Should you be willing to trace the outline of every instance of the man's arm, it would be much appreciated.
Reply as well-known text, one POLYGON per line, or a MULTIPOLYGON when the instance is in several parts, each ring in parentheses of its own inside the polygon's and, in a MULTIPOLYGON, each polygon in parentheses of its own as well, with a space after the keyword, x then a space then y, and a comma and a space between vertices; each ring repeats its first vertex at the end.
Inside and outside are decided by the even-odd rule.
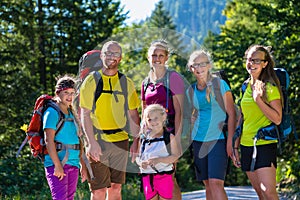
POLYGON ((128 114, 129 118, 130 127, 133 139, 133 142, 130 148, 130 155, 132 159, 130 160, 133 162, 134 162, 136 157, 138 154, 138 145, 139 135, 140 125, 139 127, 140 121, 139 114, 137 110, 138 109, 133 109, 135 110, 128 110, 128 114))
POLYGON ((101 148, 94 135, 93 124, 90 116, 91 112, 91 111, 85 108, 81 108, 81 121, 83 129, 87 139, 88 145, 86 149, 87 156, 91 158, 95 161, 100 161, 100 155, 102 155, 102 151, 101 148))

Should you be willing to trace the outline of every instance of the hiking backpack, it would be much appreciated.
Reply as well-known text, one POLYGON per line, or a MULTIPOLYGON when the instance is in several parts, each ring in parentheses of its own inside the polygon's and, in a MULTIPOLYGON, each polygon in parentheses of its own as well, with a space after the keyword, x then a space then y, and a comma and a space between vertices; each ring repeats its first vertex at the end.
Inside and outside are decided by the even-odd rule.
MULTIPOLYGON (((103 65, 101 58, 100 59, 101 51, 99 50, 92 50, 87 52, 83 55, 82 56, 79 61, 79 72, 78 77, 79 81, 76 85, 76 94, 74 100, 74 104, 77 111, 79 118, 80 116, 80 111, 79 107, 80 97, 80 88, 83 82, 88 75, 93 75, 96 85, 96 91, 95 89, 93 104, 91 112, 94 113, 96 108, 96 103, 98 99, 101 95, 103 93, 109 93, 113 95, 116 99, 116 101, 118 101, 117 96, 115 95, 120 94, 124 95, 125 99, 124 108, 127 121, 126 119, 126 126, 121 129, 125 129, 127 133, 129 130, 129 122, 127 114, 128 106, 128 100, 127 96, 128 92, 127 87, 127 80, 126 76, 122 73, 118 71, 118 76, 120 81, 121 89, 122 91, 103 90, 103 80, 101 75, 99 71, 102 69, 103 65)), ((115 131, 119 131, 120 129, 116 130, 109 130, 113 132, 115 131)))
POLYGON ((17 157, 19 156, 20 152, 26 143, 28 142, 30 147, 31 153, 33 157, 38 158, 42 161, 44 160, 44 155, 48 154, 44 139, 43 120, 42 122, 43 115, 47 108, 51 107, 57 111, 59 115, 59 119, 57 125, 56 124, 57 129, 56 130, 55 135, 60 131, 66 119, 64 114, 60 109, 53 99, 53 97, 46 94, 44 94, 37 98, 35 102, 33 113, 27 130, 26 133, 26 137, 22 143, 17 153, 17 157))
MULTIPOLYGON (((267 136, 270 138, 263 138, 264 136, 260 131, 257 136, 256 136, 258 140, 261 139, 274 140, 278 139, 279 143, 280 144, 286 140, 289 135, 293 132, 294 132, 294 136, 297 140, 299 138, 298 137, 296 133, 294 122, 292 116, 288 90, 290 82, 289 74, 287 72, 284 68, 274 68, 275 71, 280 83, 280 88, 282 92, 283 98, 283 105, 284 103, 282 110, 282 118, 281 122, 277 127, 278 131, 276 135, 273 134, 273 136, 267 136)), ((247 87, 250 80, 251 79, 247 79, 242 85, 241 89, 243 97, 243 95, 247 87)))
MULTIPOLYGON (((188 137, 191 129, 191 126, 190 119, 193 111, 192 106, 189 102, 189 98, 188 95, 190 94, 186 94, 191 85, 190 84, 182 75, 174 70, 168 68, 165 76, 162 80, 166 93, 166 105, 163 106, 165 107, 167 114, 169 110, 169 99, 173 100, 172 92, 170 90, 170 77, 172 73, 176 73, 180 76, 184 83, 184 92, 183 97, 184 95, 183 104, 183 118, 182 135, 183 139, 186 137, 188 137)), ((145 95, 148 87, 150 83, 150 78, 148 75, 143 81, 142 86, 145 95)), ((168 124, 170 120, 176 120, 174 119, 170 119, 170 117, 168 114, 168 124)))
MULTIPOLYGON (((224 102, 223 97, 221 93, 220 83, 222 79, 223 80, 226 82, 230 89, 231 89, 231 85, 225 70, 220 70, 212 73, 212 84, 215 98, 217 102, 221 108, 226 114, 226 119, 225 117, 224 123, 222 128, 222 132, 225 138, 226 139, 227 139, 228 125, 228 115, 226 111, 224 102)), ((194 83, 189 89, 189 100, 193 105, 193 91, 196 87, 196 84, 198 83, 194 83)), ((238 108, 235 104, 234 106, 237 117, 238 119, 239 112, 238 108)), ((233 99, 234 101, 235 97, 232 93, 233 99)))
POLYGON ((140 153, 143 153, 145 148, 146 143, 147 144, 149 145, 154 142, 164 141, 165 144, 167 148, 169 154, 171 155, 170 140, 170 135, 171 133, 165 129, 164 129, 163 133, 163 137, 161 138, 146 139, 146 136, 142 135, 141 138, 142 152, 140 153))
MULTIPOLYGON (((146 135, 142 134, 141 133, 140 139, 140 143, 142 146, 141 151, 141 153, 140 157, 142 155, 145 149, 145 146, 155 142, 164 141, 165 145, 170 156, 171 154, 170 137, 170 135, 171 133, 164 128, 163 137, 161 138, 146 139, 146 135)), ((142 177, 145 175, 149 175, 150 177, 150 184, 152 189, 153 187, 153 178, 155 174, 151 173, 153 174, 141 174, 141 178, 140 191, 143 192, 143 181, 142 177)), ((156 173, 161 175, 164 174, 170 174, 174 173, 174 169, 175 167, 173 163, 173 170, 169 171, 163 171, 159 172, 157 168, 155 166, 151 165, 150 166, 156 173)))
POLYGON ((282 116, 282 120, 279 126, 278 125, 280 137, 281 142, 284 142, 291 133, 294 132, 294 136, 298 141, 298 138, 295 127, 294 121, 292 117, 292 111, 289 96, 288 90, 290 83, 290 79, 289 75, 285 69, 283 68, 274 68, 275 71, 278 78, 280 82, 281 92, 282 90, 284 104, 283 107, 282 116))
POLYGON ((103 64, 101 58, 100 59, 101 51, 99 50, 91 50, 82 55, 82 56, 79 61, 79 69, 78 73, 81 84, 82 83, 88 74, 94 71, 99 71, 103 66, 103 64))
MULTIPOLYGON (((165 128, 164 127, 163 133, 163 137, 157 138, 147 139, 147 136, 143 134, 142 133, 140 138, 141 146, 141 155, 142 155, 145 149, 145 146, 157 142, 164 141, 165 145, 167 149, 168 154, 171 155, 172 153, 170 143, 171 142, 170 137, 171 133, 165 128)), ((167 172, 166 171, 160 172, 153 166, 150 167, 155 171, 160 174, 168 173, 172 173, 174 170, 167 172)))
MULTIPOLYGON (((273 123, 271 124, 258 130, 258 131, 254 138, 254 149, 252 157, 251 167, 250 170, 254 172, 254 168, 256 160, 256 144, 257 140, 263 139, 264 140, 278 140, 278 143, 279 153, 283 153, 281 148, 282 144, 288 137, 292 132, 294 132, 294 136, 297 141, 299 139, 298 138, 292 116, 288 90, 290 82, 289 74, 287 72, 284 68, 274 68, 276 74, 279 80, 280 84, 280 88, 282 92, 283 97, 282 118, 281 122, 278 126, 273 123)), ((242 98, 250 81, 250 78, 248 78, 242 85, 241 90, 242 98)))
MULTIPOLYGON (((85 79, 89 74, 93 72, 98 71, 103 67, 103 64, 101 58, 100 59, 101 51, 99 50, 91 50, 82 55, 79 61, 78 78, 77 82, 76 83, 76 94, 74 98, 74 106, 77 111, 79 117, 80 115, 79 106, 80 96, 79 91, 82 84, 85 79)), ((94 80, 99 79, 97 74, 98 77, 93 77, 96 79, 94 80)))

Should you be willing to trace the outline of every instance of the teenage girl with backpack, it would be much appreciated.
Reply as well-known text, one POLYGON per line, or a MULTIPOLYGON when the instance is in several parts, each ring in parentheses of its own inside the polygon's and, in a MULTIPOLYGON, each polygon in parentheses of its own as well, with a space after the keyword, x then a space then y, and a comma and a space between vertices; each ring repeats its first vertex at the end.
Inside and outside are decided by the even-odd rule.
POLYGON ((142 175, 142 184, 144 193, 146 200, 155 199, 172 199, 173 188, 174 184, 173 182, 172 175, 174 171, 174 163, 178 158, 180 154, 179 150, 176 143, 174 134, 167 132, 165 125, 167 117, 166 113, 165 108, 158 104, 152 104, 145 108, 142 122, 143 126, 141 129, 140 137, 139 150, 140 148, 139 155, 136 159, 137 164, 140 166, 140 170, 142 175))
POLYGON ((271 124, 272 123, 278 125, 281 123, 282 115, 282 96, 279 81, 274 70, 275 63, 268 48, 261 45, 252 45, 245 51, 246 69, 250 76, 250 80, 241 100, 241 108, 244 118, 242 134, 240 140, 237 140, 235 146, 235 154, 238 154, 239 143, 240 144, 241 158, 241 167, 242 171, 245 171, 252 185, 259 197, 259 199, 270 199, 274 200, 278 199, 278 195, 276 189, 277 144, 277 140, 258 140, 256 144, 256 161, 252 172, 251 167, 252 157, 254 149, 253 138, 257 134, 258 130, 271 124))
MULTIPOLYGON (((55 87, 55 92, 56 96, 54 98, 58 106, 65 116, 65 122, 57 134, 56 129, 59 118, 59 113, 52 107, 47 108, 43 116, 43 128, 45 135, 45 141, 48 152, 45 156, 44 163, 46 177, 51 191, 52 199, 57 200, 73 200, 77 186, 80 163, 80 141, 77 132, 79 131, 77 127, 75 118, 72 111, 72 103, 75 92, 75 79, 68 75, 59 78, 55 87), (57 151, 58 146, 62 147, 61 151, 57 151)), ((82 172, 82 181, 86 180, 86 173, 82 172)))

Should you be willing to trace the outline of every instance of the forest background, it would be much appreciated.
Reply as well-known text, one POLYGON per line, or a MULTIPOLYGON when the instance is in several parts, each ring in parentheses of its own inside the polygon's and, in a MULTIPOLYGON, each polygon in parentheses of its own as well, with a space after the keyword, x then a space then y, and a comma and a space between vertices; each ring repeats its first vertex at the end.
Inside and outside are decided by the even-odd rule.
MULTIPOLYGON (((223 69, 227 72, 235 96, 239 97, 239 89, 242 83, 248 77, 244 65, 244 51, 252 44, 260 44, 272 46, 273 53, 277 67, 284 67, 289 73, 291 77, 291 84, 289 90, 293 116, 297 130, 300 130, 300 100, 299 95, 300 75, 300 1, 296 0, 201 0, 164 0, 158 3, 151 16, 143 21, 129 25, 124 23, 128 13, 120 5, 119 0, 67 0, 63 1, 23 0, 2 0, 0 10, 0 73, 1 77, 0 98, 0 199, 50 199, 49 190, 44 175, 43 164, 31 156, 28 146, 22 151, 21 157, 16 158, 16 153, 25 136, 20 127, 29 122, 35 99, 42 93, 53 94, 55 79, 58 75, 69 73, 76 75, 78 71, 78 61, 82 54, 91 49, 101 49, 102 44, 106 41, 112 39, 119 41, 123 48, 123 59, 119 69, 132 78, 139 93, 141 83, 149 69, 146 57, 147 49, 152 40, 163 38, 167 40, 172 47, 172 55, 169 61, 169 67, 173 68, 183 74, 190 82, 194 81, 185 66, 189 55, 193 50, 204 47, 212 52, 216 69, 223 69)), ((292 134, 284 145, 283 152, 278 158, 277 178, 279 190, 292 198, 300 195, 300 162, 298 150, 300 144, 292 134)), ((195 181, 194 171, 188 150, 178 163, 177 178, 183 192, 201 189, 203 186, 195 181)), ((139 190, 140 179, 138 175, 128 173, 127 182, 123 187, 123 199, 144 199, 139 190)), ((249 185, 245 174, 231 165, 230 172, 226 178, 226 185, 249 185)), ((89 192, 86 183, 79 183, 75 199, 89 199, 89 192)))

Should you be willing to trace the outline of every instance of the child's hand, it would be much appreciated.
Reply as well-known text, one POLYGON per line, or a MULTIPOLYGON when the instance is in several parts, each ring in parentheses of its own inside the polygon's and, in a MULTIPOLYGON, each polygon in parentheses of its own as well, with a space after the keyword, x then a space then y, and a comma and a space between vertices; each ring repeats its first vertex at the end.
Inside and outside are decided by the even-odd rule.
POLYGON ((64 172, 63 168, 60 164, 60 166, 55 166, 54 172, 54 176, 55 176, 61 181, 66 175, 64 172))
POLYGON ((144 169, 146 169, 147 168, 149 164, 148 165, 148 161, 142 161, 140 166, 144 169))
POLYGON ((137 157, 136 157, 135 161, 138 166, 142 166, 142 162, 139 156, 137 157))
POLYGON ((147 161, 148 163, 148 165, 153 166, 154 166, 158 163, 158 159, 156 158, 152 158, 147 161))

